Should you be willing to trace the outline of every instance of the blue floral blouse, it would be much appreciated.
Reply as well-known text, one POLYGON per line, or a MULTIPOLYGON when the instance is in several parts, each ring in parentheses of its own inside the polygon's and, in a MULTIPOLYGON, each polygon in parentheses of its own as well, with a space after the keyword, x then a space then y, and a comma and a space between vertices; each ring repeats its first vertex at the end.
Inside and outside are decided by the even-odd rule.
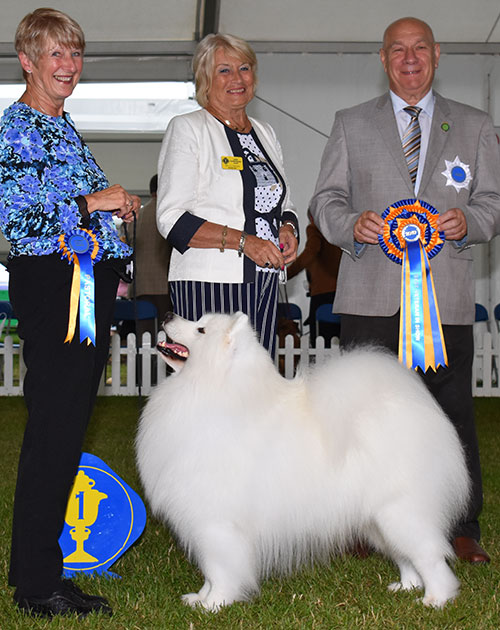
MULTIPOLYGON (((21 255, 47 255, 58 251, 58 236, 82 226, 82 216, 74 197, 99 191, 109 186, 107 179, 75 128, 70 116, 66 113, 59 117, 50 117, 22 103, 16 102, 6 109, 0 122, 0 227, 11 246, 9 258, 21 255)), ((131 254, 130 248, 120 240, 111 213, 95 211, 90 215, 89 229, 93 231, 100 243, 103 260, 111 258, 125 258, 131 254)))

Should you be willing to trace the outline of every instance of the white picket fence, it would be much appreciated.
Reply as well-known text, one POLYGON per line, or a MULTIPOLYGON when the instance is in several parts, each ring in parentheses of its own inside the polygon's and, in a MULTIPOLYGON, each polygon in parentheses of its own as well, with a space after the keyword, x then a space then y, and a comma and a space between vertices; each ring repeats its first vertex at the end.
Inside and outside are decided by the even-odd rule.
MULTIPOLYGON (((166 378, 166 366, 162 359, 157 356, 156 349, 151 344, 150 333, 144 333, 142 346, 137 353, 135 335, 130 332, 125 345, 121 345, 119 335, 111 336, 110 357, 100 386, 99 395, 109 395, 134 396, 139 394, 148 395, 153 385, 166 378), (139 375, 140 371, 140 388, 138 384, 139 375)), ((500 397, 500 389, 498 375, 500 348, 500 337, 498 333, 485 332, 480 334, 475 332, 475 354, 473 368, 473 395, 480 397, 500 397)), ((327 357, 337 355, 339 350, 334 338, 331 348, 325 348, 323 337, 316 337, 316 347, 310 349, 308 336, 303 336, 300 341, 300 347, 295 348, 293 337, 289 335, 285 341, 285 347, 277 349, 276 364, 286 378, 292 378, 298 364, 321 364, 327 357)), ((0 347, 0 395, 9 396, 22 396, 22 385, 25 373, 25 367, 22 358, 22 347, 13 343, 12 337, 8 336, 0 347)), ((159 333, 159 339, 164 338, 164 333, 159 333)))

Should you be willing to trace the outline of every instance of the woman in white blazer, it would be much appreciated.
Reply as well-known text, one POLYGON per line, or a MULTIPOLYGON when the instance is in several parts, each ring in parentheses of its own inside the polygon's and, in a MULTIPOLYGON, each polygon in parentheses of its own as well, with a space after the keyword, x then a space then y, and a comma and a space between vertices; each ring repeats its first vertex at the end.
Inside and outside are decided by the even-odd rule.
POLYGON ((296 257, 298 225, 284 173, 281 149, 273 130, 269 125, 247 117, 246 107, 254 96, 257 63, 255 53, 245 41, 231 35, 213 34, 204 38, 197 47, 193 61, 197 100, 203 109, 176 117, 169 124, 161 148, 158 171, 159 178, 157 212, 158 229, 173 247, 169 273, 169 279, 174 312, 195 321, 206 312, 233 312, 240 310, 248 314, 262 344, 274 355, 279 272, 296 257))

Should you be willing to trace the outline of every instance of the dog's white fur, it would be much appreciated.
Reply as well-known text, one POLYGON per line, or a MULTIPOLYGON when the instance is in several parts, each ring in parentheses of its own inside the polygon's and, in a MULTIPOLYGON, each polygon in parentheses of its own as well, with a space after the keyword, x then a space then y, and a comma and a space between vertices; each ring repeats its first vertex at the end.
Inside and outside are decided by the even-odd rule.
POLYGON ((372 349, 352 351, 292 380, 283 379, 277 372, 267 352, 257 342, 245 314, 205 316, 195 323, 175 317, 164 325, 167 335, 189 347, 190 354, 182 369, 162 382, 153 392, 143 412, 137 436, 137 460, 142 482, 153 512, 170 526, 191 559, 198 564, 206 579, 201 591, 183 596, 187 603, 213 609, 247 599, 258 591, 260 579, 273 570, 286 571, 312 559, 327 560, 330 554, 347 548, 360 538, 391 558, 400 568, 400 581, 390 585, 390 590, 425 588, 424 604, 440 607, 457 595, 460 584, 446 561, 454 556, 448 539, 468 500, 469 482, 463 453, 456 432, 418 377, 386 353, 372 349))

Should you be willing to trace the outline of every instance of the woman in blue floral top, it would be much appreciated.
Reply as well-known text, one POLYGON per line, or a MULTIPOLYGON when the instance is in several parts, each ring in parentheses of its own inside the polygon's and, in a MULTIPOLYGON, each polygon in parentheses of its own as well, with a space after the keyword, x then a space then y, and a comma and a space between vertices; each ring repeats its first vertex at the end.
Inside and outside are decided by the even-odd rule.
POLYGON ((19 462, 14 511, 9 583, 16 588, 13 599, 24 613, 48 616, 70 613, 85 615, 92 611, 110 614, 112 609, 103 597, 86 595, 75 584, 62 578, 63 560, 58 540, 63 527, 68 495, 78 468, 83 440, 109 350, 109 335, 118 282, 131 251, 119 238, 113 222, 113 213, 129 223, 138 209, 141 201, 118 185, 110 186, 64 109, 65 99, 72 94, 82 70, 85 41, 80 26, 66 14, 50 9, 38 9, 23 19, 16 32, 16 47, 27 85, 22 97, 5 111, 0 126, 0 227, 12 246, 9 255, 9 295, 19 322, 19 336, 24 340, 23 355, 27 370, 24 382, 24 395, 29 413, 19 462))

